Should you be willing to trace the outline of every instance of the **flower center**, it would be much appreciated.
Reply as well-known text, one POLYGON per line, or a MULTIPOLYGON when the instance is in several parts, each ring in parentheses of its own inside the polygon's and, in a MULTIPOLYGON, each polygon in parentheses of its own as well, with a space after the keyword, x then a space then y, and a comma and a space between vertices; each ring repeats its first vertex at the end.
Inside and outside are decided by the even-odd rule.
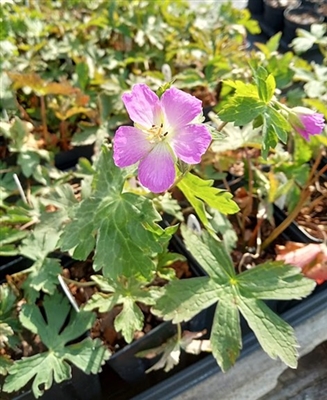
POLYGON ((157 143, 164 140, 168 134, 168 132, 164 127, 163 123, 159 124, 161 125, 152 125, 151 128, 145 130, 145 131, 148 135, 148 139, 150 143, 157 143))

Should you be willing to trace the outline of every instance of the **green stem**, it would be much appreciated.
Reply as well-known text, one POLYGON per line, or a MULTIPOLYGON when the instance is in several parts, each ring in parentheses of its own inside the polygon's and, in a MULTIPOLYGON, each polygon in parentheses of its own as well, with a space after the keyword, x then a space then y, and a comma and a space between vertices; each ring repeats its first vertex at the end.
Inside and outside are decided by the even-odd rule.
POLYGON ((178 184, 191 169, 192 167, 192 165, 189 165, 187 169, 187 170, 182 173, 181 174, 175 181, 174 184, 168 189, 170 190, 177 186, 178 184))
POLYGON ((182 338, 182 331, 181 324, 179 323, 177 323, 177 332, 178 342, 180 342, 182 338))

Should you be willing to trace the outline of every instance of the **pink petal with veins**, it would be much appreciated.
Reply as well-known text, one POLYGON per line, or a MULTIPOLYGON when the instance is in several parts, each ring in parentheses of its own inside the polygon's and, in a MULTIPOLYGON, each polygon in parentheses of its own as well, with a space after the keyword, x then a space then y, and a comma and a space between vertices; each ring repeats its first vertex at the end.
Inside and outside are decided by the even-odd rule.
POLYGON ((161 105, 170 126, 175 129, 182 127, 188 124, 196 117, 201 114, 202 110, 202 102, 195 97, 176 88, 172 87, 164 92, 161 98, 161 105))
POLYGON ((163 142, 157 144, 149 154, 139 163, 138 174, 141 184, 154 193, 160 193, 168 190, 175 180, 175 164, 173 155, 171 150, 167 144, 163 142))
POLYGON ((136 128, 128 126, 123 126, 118 129, 114 137, 113 156, 115 164, 119 167, 126 167, 134 164, 139 161, 147 155, 151 150, 153 146, 147 139, 147 134, 136 128))
POLYGON ((122 95, 122 99, 129 115, 132 121, 146 128, 150 128, 152 125, 157 123, 160 113, 160 104, 158 96, 145 84, 137 84, 133 86, 131 93, 126 93, 122 95))
POLYGON ((209 146, 211 142, 211 136, 207 128, 203 125, 188 125, 177 130, 174 136, 171 140, 171 145, 174 151, 179 158, 183 161, 189 164, 196 164, 201 161, 201 157, 205 152, 209 146))

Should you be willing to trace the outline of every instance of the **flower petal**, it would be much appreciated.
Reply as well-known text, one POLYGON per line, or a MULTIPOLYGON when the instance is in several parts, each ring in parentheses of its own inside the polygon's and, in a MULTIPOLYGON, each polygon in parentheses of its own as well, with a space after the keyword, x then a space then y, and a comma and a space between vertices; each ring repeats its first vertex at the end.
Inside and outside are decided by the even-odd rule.
POLYGON ((201 161, 201 157, 205 152, 209 146, 212 139, 210 134, 207 128, 203 125, 188 125, 177 130, 171 141, 171 145, 176 155, 183 161, 189 164, 196 164, 201 161))
POLYGON ((134 127, 127 126, 123 126, 118 129, 114 137, 113 152, 113 156, 115 164, 119 167, 126 167, 134 164, 139 161, 143 158, 150 152, 153 147, 154 146, 148 142, 146 133, 134 127))
POLYGON ((202 103, 200 100, 193 96, 176 88, 172 87, 164 92, 161 98, 161 104, 169 124, 172 128, 176 128, 184 126, 191 122, 192 120, 202 112, 202 103))
POLYGON ((324 128, 325 123, 324 122, 324 118, 323 114, 315 113, 311 115, 300 115, 301 123, 305 126, 305 130, 310 134, 320 134, 324 128))
POLYGON ((157 122, 160 111, 160 104, 158 96, 145 84, 137 84, 133 86, 131 93, 126 93, 122 95, 122 99, 129 115, 132 121, 144 127, 148 128, 157 122))
POLYGON ((160 193, 166 191, 174 183, 175 177, 175 168, 173 156, 171 150, 167 144, 163 142, 157 144, 149 154, 140 162, 138 170, 139 178, 141 184, 150 190, 155 193, 160 193))

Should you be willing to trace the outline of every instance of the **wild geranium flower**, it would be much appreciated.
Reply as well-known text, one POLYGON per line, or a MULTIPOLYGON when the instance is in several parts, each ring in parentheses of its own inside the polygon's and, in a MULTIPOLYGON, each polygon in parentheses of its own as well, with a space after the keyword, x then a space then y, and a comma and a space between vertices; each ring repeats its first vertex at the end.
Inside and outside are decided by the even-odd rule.
POLYGON ((188 164, 196 164, 200 162, 211 141, 211 136, 205 125, 191 122, 202 113, 202 102, 193 96, 173 87, 166 90, 160 98, 145 84, 137 84, 132 87, 132 92, 123 95, 122 99, 134 126, 121 126, 116 132, 114 139, 114 162, 119 167, 126 167, 139 162, 138 169, 138 176, 141 184, 153 192, 158 193, 165 191, 174 183, 176 174, 175 165, 178 158, 188 164))
POLYGON ((291 110, 292 112, 290 118, 290 122, 293 127, 304 139, 308 141, 311 135, 321 134, 325 126, 325 122, 323 114, 317 113, 309 109, 302 107, 296 107, 291 110))

